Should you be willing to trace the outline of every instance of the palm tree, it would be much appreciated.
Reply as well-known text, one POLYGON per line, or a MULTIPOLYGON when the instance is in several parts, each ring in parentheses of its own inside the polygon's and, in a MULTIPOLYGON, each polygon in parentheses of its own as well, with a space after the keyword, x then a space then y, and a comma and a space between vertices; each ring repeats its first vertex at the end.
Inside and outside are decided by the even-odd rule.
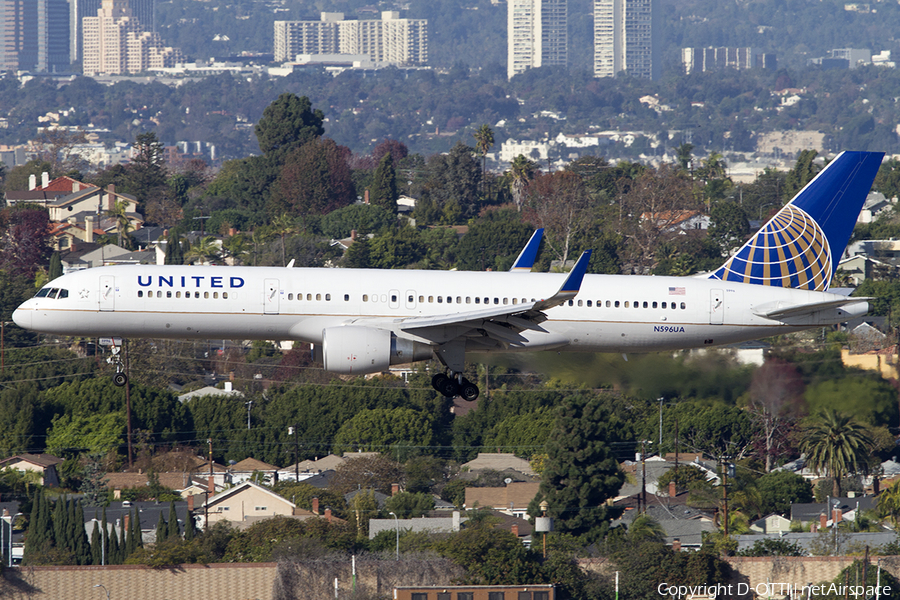
POLYGON ((878 498, 877 504, 878 514, 883 517, 890 517, 890 518, 896 529, 900 523, 900 483, 894 483, 882 492, 878 498))
POLYGON ((220 256, 221 250, 218 240, 212 236, 204 236, 195 243, 186 254, 186 259, 192 262, 199 261, 202 263, 210 263, 220 256))
POLYGON ((232 264, 242 264, 244 259, 250 252, 250 248, 243 234, 238 233, 223 240, 223 250, 225 255, 232 259, 232 264))
POLYGON ((118 239, 117 244, 121 247, 130 247, 130 242, 123 246, 124 237, 133 229, 133 225, 127 215, 127 202, 116 200, 112 208, 106 211, 106 216, 110 217, 116 220, 118 239))
POLYGON ((511 179, 510 184, 511 192, 519 212, 521 209, 527 185, 537 169, 537 164, 520 153, 511 163, 510 168, 511 179))
POLYGON ((820 412, 816 421, 804 428, 800 449, 807 454, 807 466, 816 472, 825 471, 833 480, 833 495, 837 497, 841 496, 841 481, 844 476, 855 472, 868 454, 873 442, 868 429, 851 416, 831 410, 820 412))
POLYGON ((272 231, 281 237, 281 249, 283 266, 286 266, 285 245, 285 235, 297 232, 297 227, 294 219, 286 213, 283 213, 275 218, 272 223, 272 231))
POLYGON ((493 132, 487 124, 483 124, 473 135, 476 140, 476 148, 481 152, 483 161, 482 174, 482 194, 484 194, 484 185, 486 174, 486 154, 494 144, 494 139, 493 132))
POLYGON ((634 519, 627 530, 627 534, 629 542, 634 543, 638 543, 646 541, 653 541, 662 542, 665 536, 665 531, 659 522, 646 514, 641 514, 634 519))

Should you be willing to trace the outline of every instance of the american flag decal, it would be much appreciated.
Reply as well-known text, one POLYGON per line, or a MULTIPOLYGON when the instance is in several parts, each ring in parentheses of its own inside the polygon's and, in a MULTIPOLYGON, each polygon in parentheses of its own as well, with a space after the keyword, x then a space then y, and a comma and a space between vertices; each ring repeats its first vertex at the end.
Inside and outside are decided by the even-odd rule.
POLYGON ((669 295, 685 295, 685 287, 668 287, 669 295))

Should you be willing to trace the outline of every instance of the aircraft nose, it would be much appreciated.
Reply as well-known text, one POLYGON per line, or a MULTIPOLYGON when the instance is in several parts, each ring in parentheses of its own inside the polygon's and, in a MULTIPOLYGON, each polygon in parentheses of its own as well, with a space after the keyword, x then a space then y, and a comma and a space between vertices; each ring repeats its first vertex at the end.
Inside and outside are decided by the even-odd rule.
POLYGON ((13 312, 12 317, 14 322, 19 326, 25 329, 31 329, 33 311, 19 308, 13 312))

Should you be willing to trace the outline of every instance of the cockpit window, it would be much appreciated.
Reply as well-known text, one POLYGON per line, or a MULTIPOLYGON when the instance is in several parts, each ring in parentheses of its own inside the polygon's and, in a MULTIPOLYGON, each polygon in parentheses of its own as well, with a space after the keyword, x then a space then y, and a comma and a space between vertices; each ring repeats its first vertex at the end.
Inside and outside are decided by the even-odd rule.
POLYGON ((36 296, 37 298, 46 297, 53 299, 61 299, 68 298, 68 289, 52 288, 43 288, 37 292, 36 296))

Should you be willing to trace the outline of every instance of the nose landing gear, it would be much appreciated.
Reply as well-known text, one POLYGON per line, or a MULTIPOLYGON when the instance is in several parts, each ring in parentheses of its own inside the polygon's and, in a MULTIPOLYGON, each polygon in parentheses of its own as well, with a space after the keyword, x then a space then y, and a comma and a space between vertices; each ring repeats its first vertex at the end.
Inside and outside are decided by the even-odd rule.
POLYGON ((432 385, 436 391, 447 397, 451 398, 457 396, 461 397, 465 401, 471 402, 476 400, 480 393, 479 388, 474 384, 462 376, 462 373, 455 373, 451 372, 449 376, 443 373, 436 374, 432 379, 432 385))
POLYGON ((111 356, 106 359, 107 363, 110 364, 115 365, 116 371, 113 377, 113 381, 116 386, 123 387, 127 382, 127 376, 124 372, 124 362, 122 359, 120 346, 112 345, 111 348, 111 356))

